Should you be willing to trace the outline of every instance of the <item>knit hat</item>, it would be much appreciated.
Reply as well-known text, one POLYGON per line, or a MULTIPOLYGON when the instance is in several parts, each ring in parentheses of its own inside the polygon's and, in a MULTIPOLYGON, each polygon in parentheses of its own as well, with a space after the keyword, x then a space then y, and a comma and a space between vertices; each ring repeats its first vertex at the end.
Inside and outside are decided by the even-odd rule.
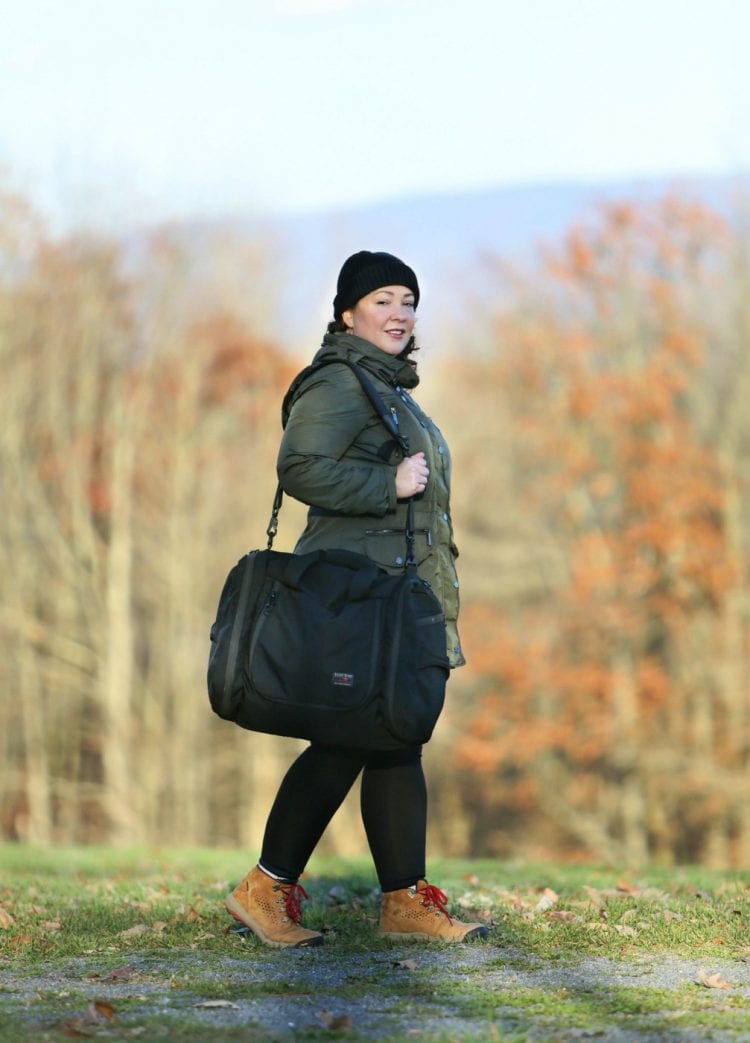
POLYGON ((417 279, 413 270, 397 257, 385 252, 361 251, 347 258, 340 271, 337 283, 337 293, 333 303, 334 318, 339 321, 343 312, 352 307, 363 297, 381 287, 395 285, 408 287, 414 294, 414 308, 418 305, 420 293, 417 279))

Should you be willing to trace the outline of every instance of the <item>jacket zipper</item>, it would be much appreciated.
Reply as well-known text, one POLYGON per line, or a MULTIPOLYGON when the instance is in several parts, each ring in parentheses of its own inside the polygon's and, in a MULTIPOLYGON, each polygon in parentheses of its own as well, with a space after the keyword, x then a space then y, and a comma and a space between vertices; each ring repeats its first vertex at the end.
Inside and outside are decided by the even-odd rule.
MULTIPOLYGON (((365 535, 369 536, 404 535, 406 530, 402 528, 384 528, 380 529, 369 529, 365 530, 365 535)), ((430 528, 418 528, 414 530, 415 535, 426 536, 427 546, 432 546, 432 536, 430 528)))

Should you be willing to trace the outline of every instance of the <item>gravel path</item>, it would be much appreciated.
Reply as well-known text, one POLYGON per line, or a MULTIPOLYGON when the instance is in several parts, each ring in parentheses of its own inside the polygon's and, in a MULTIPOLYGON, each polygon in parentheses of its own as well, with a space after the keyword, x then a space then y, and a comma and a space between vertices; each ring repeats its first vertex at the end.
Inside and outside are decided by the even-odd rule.
POLYGON ((290 1040, 303 1031, 329 1029, 330 1038, 413 1039, 487 1039, 493 1025, 498 1039, 567 1040, 594 1038, 612 1043, 702 1043, 706 1041, 750 1041, 750 1015, 737 1010, 736 1031, 687 1028, 674 1011, 655 1014, 659 1030, 645 1027, 642 1014, 639 1029, 600 1026, 595 1030, 572 1027, 556 1029, 502 1003, 507 990, 565 988, 570 998, 590 997, 593 1008, 612 990, 635 988, 680 990, 719 974, 732 990, 702 988, 711 1009, 722 1009, 730 996, 750 998, 750 963, 732 959, 706 966, 702 961, 661 955, 628 963, 593 956, 561 966, 488 944, 459 948, 398 947, 387 953, 340 955, 333 946, 303 951, 264 951, 262 960, 253 961, 251 950, 244 956, 207 960, 206 955, 179 953, 131 957, 121 971, 98 977, 92 960, 71 960, 63 968, 42 976, 18 976, 9 965, 0 965, 0 1008, 23 1011, 31 1029, 45 1027, 34 1021, 37 995, 44 994, 49 1025, 49 997, 85 996, 87 1000, 107 1000, 116 1008, 119 1000, 136 998, 150 1013, 190 1015, 196 1024, 254 1027, 254 1039, 290 1040), (497 994, 497 1008, 493 1018, 464 1018, 454 992, 463 983, 479 986, 488 1003, 497 994), (224 984, 228 999, 216 1001, 201 996, 201 983, 224 984), (278 993, 244 999, 241 989, 256 982, 278 993), (422 987, 413 1006, 408 1003, 408 975, 416 975, 422 987), (430 982, 431 993, 425 997, 424 982, 430 982), (672 1019, 675 1030, 663 1028, 672 1019))

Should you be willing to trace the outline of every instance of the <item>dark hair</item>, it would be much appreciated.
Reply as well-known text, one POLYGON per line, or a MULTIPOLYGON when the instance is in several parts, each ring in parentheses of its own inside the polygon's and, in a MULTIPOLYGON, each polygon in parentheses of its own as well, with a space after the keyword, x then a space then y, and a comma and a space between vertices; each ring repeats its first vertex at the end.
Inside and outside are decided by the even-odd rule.
MULTIPOLYGON (((410 356, 419 350, 415 337, 412 333, 412 335, 404 348, 397 357, 402 360, 407 362, 416 369, 417 363, 410 356)), ((335 319, 328 323, 326 330, 328 334, 346 333, 350 331, 343 321, 335 319)))

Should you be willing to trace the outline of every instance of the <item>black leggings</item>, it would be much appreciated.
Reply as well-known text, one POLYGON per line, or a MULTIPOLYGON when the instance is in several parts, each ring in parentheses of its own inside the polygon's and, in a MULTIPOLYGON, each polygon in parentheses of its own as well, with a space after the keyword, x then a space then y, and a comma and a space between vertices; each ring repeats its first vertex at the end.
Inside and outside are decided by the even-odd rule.
POLYGON ((421 761, 421 746, 385 752, 369 752, 311 745, 294 762, 283 779, 267 821, 260 862, 265 869, 284 880, 296 882, 326 827, 362 770, 361 814, 380 885, 384 892, 408 887, 425 877, 427 793, 421 761))

